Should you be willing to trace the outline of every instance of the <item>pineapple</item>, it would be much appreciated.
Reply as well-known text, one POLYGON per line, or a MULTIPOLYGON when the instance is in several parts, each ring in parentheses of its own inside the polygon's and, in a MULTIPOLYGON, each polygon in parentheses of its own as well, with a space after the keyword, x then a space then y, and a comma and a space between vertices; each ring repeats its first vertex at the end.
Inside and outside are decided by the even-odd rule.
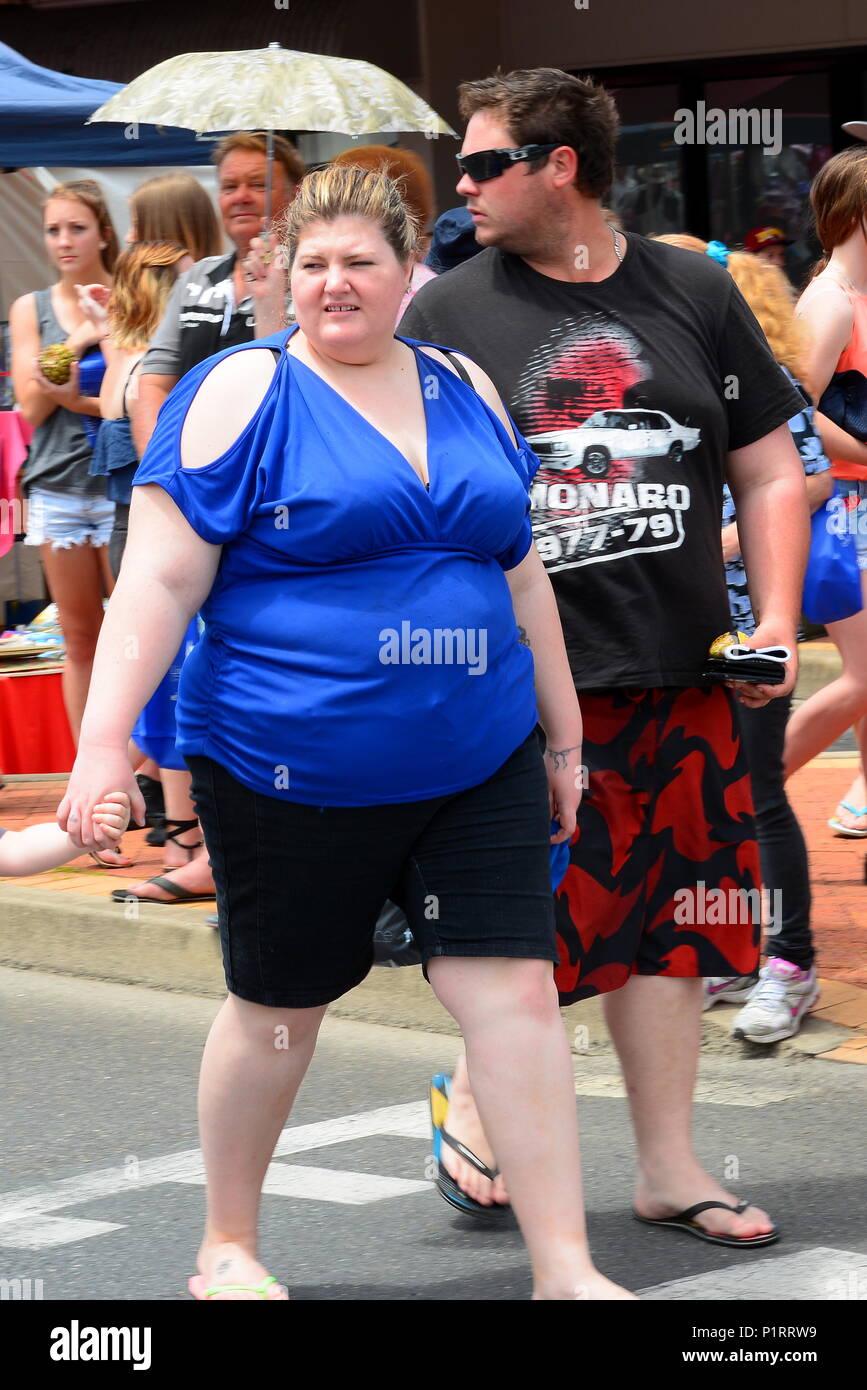
POLYGON ((39 366, 43 375, 54 384, 62 385, 69 381, 71 373, 71 366, 75 358, 74 352, 62 344, 53 344, 46 347, 39 356, 39 366))

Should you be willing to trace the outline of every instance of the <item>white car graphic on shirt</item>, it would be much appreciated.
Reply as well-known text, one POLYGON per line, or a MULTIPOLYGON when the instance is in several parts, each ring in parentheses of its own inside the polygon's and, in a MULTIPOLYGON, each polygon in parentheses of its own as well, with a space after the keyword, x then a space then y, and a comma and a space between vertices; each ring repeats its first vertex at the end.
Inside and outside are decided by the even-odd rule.
POLYGON ((651 457, 665 455, 679 463, 685 451, 693 449, 700 443, 699 429, 681 425, 665 412, 642 409, 598 410, 576 429, 554 430, 528 436, 528 442, 543 464, 553 468, 580 468, 587 477, 602 478, 608 474, 613 459, 651 457))

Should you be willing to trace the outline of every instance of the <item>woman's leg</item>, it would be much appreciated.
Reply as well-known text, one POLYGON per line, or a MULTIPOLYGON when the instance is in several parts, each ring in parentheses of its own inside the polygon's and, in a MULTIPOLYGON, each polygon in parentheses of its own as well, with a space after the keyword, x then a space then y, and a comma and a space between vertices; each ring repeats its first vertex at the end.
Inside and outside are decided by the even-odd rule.
POLYGON ((482 959, 441 956, 428 961, 429 978, 438 997, 459 1024, 466 1042, 468 1067, 481 1118, 504 1174, 532 1263, 535 1299, 553 1300, 631 1298, 630 1294, 601 1275, 592 1264, 586 1236, 571 1052, 559 1013, 551 963, 539 960, 482 959))
POLYGON ((787 778, 833 743, 849 726, 858 722, 867 712, 867 571, 862 571, 861 578, 865 607, 857 614, 840 622, 828 624, 828 633, 840 652, 843 663, 843 672, 838 678, 806 700, 793 714, 788 725, 785 748, 785 774, 787 778))
MULTIPOLYGON (((230 994, 214 1021, 204 1051, 200 1077, 199 1104, 200 1135, 207 1176, 207 1222, 197 1261, 201 1279, 195 1284, 199 1293, 218 1284, 260 1285, 267 1272, 257 1259, 257 1226, 261 1189, 271 1157, 311 1058, 326 1006, 304 1009, 277 1009, 251 1003, 230 994)), ((215 1296, 219 1301, 256 1299, 257 1295, 234 1292, 215 1296)), ((283 1296, 271 1286, 270 1298, 283 1296)))
MULTIPOLYGON (((205 844, 197 845, 204 837, 197 821, 194 827, 178 835, 177 840, 167 840, 163 851, 165 864, 172 882, 192 893, 214 893, 214 881, 205 844), (190 848, 192 853, 185 853, 185 847, 190 848)), ((197 812, 190 796, 191 776, 189 772, 160 767, 159 776, 163 789, 167 820, 179 821, 196 820, 197 812)), ((129 892, 144 899, 168 900, 173 896, 158 885, 143 880, 130 886, 129 892)))
MULTIPOLYGON (((471 1150, 489 1169, 496 1169, 498 1161, 485 1133, 475 1102, 470 1084, 465 1052, 457 1060, 453 1070, 449 1099, 447 1127, 449 1135, 471 1150)), ((509 1195, 502 1170, 493 1182, 449 1146, 443 1146, 441 1160, 446 1170, 466 1195, 482 1205, 509 1204, 509 1195)))
POLYGON ((783 776, 782 758, 790 697, 773 700, 761 709, 737 708, 738 721, 751 777, 761 864, 762 884, 770 910, 765 950, 769 956, 779 956, 808 971, 815 958, 810 924, 811 896, 807 851, 802 830, 786 794, 783 776))
POLYGON ((864 770, 867 765, 867 718, 862 718, 855 727, 855 733, 860 752, 861 764, 859 771, 837 805, 835 815, 837 820, 844 826, 851 829, 867 832, 867 813, 860 815, 855 814, 850 808, 860 811, 867 807, 867 781, 864 770))
POLYGON ((94 653, 103 618, 103 574, 100 552, 87 542, 55 550, 50 541, 39 548, 49 593, 57 606, 66 649, 62 680, 64 701, 72 735, 77 747, 90 680, 94 653))
POLYGON ((109 544, 96 547, 95 551, 99 561, 100 571, 105 597, 109 598, 113 592, 116 581, 116 576, 111 563, 109 544))

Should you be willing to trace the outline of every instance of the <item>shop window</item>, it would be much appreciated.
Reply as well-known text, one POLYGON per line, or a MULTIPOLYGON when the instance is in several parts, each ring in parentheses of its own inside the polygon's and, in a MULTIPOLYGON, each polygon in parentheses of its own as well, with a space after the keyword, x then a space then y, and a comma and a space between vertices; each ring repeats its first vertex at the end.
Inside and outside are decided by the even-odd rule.
MULTIPOLYGON (((794 283, 801 284, 818 251, 811 234, 810 183, 832 152, 831 139, 829 77, 827 73, 806 73, 793 76, 773 76, 706 83, 705 91, 705 119, 714 111, 756 111, 760 116, 740 131, 748 137, 738 143, 707 144, 711 236, 731 246, 741 245, 749 229, 765 224, 780 226, 793 243, 786 252, 786 267, 794 283)), ((732 121, 730 135, 736 134, 732 121)))
POLYGON ((680 148, 674 141, 674 113, 678 105, 677 87, 673 84, 643 87, 610 88, 617 103, 622 123, 617 146, 617 169, 609 204, 625 230, 650 235, 683 231, 684 207, 680 148))

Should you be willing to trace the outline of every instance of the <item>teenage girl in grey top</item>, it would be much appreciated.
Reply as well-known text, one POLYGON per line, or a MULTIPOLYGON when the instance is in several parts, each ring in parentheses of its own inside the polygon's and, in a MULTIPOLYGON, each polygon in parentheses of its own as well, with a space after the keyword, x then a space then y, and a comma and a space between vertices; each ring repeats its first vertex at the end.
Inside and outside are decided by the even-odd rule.
POLYGON ((36 428, 21 483, 28 500, 28 544, 39 545, 47 585, 57 606, 67 649, 63 678, 64 700, 73 736, 77 742, 89 682, 93 655, 102 619, 102 600, 112 589, 107 547, 113 520, 113 503, 106 502, 104 479, 89 476, 91 448, 81 424, 82 416, 100 417, 98 395, 81 395, 77 361, 73 365, 69 382, 59 387, 44 378, 36 362, 43 347, 61 342, 79 357, 96 344, 105 329, 94 325, 80 307, 77 287, 92 284, 110 286, 118 248, 116 236, 99 186, 89 179, 55 187, 43 208, 45 246, 60 275, 54 286, 22 296, 11 306, 12 378, 21 415, 36 428))

